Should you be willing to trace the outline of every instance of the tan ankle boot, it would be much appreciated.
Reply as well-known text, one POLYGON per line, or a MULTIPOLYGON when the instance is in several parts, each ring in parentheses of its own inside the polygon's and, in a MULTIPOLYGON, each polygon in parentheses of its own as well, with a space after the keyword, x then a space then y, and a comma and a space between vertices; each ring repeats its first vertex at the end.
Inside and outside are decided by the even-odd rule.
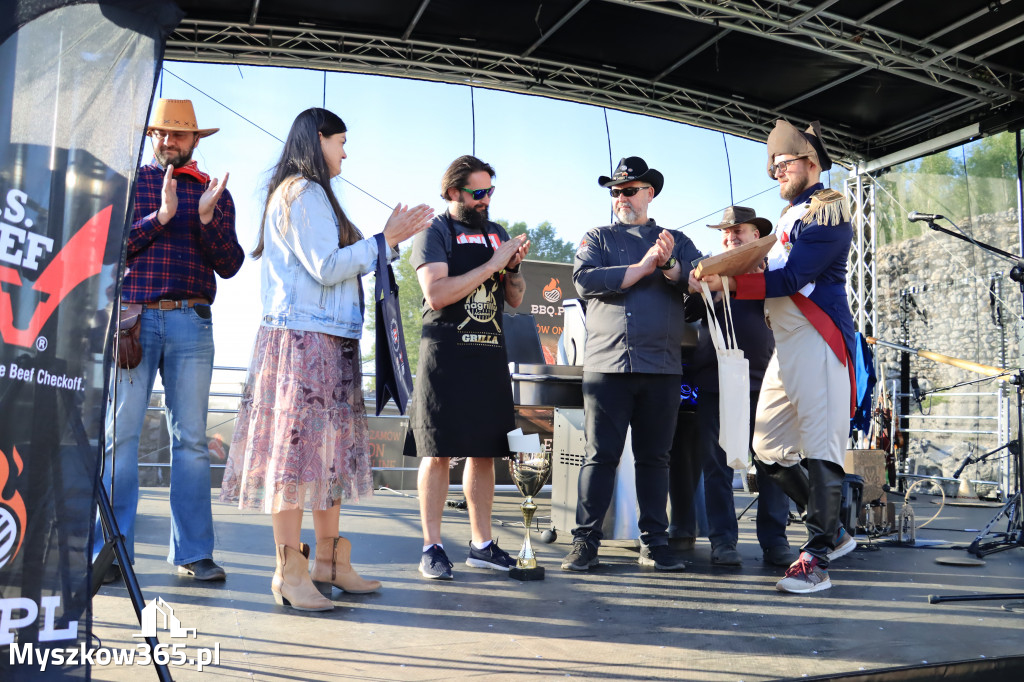
POLYGON ((302 552, 280 543, 277 547, 277 566, 272 582, 272 591, 276 603, 285 605, 301 611, 324 611, 333 609, 333 603, 316 590, 312 582, 308 570, 308 565, 302 552))
POLYGON ((324 596, 330 596, 332 585, 350 593, 359 594, 373 592, 381 587, 380 581, 364 579, 355 572, 350 563, 351 542, 341 536, 333 538, 318 538, 316 546, 316 553, 311 577, 316 587, 324 596))

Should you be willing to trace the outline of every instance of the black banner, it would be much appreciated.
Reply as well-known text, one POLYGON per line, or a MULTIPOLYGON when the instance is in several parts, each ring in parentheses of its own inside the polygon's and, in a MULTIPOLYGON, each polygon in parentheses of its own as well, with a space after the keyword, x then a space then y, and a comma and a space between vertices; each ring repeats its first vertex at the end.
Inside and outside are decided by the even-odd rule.
POLYGON ((558 340, 562 333, 563 315, 562 300, 578 298, 572 279, 572 265, 568 264, 526 260, 522 265, 522 273, 528 285, 523 301, 517 309, 507 309, 507 312, 521 313, 534 315, 540 336, 545 358, 545 364, 557 364, 557 352, 558 340))
POLYGON ((0 680, 88 678, 89 665, 68 662, 68 651, 90 648, 90 564, 96 488, 103 446, 103 418, 112 339, 110 317, 119 282, 131 192, 166 32, 180 19, 180 12, 171 2, 34 2, 17 2, 0 13, 0 241, 0 680))

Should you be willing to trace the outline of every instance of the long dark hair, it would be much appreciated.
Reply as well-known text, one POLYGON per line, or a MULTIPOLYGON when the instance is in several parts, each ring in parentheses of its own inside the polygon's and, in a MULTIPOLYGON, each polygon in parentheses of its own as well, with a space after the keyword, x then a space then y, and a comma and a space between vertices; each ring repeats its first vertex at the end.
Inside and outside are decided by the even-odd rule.
MULTIPOLYGON (((273 168, 266 189, 266 196, 260 228, 258 244, 251 254, 255 258, 260 258, 264 250, 264 234, 269 206, 277 191, 288 191, 293 184, 300 179, 321 185, 336 215, 339 235, 339 247, 349 246, 359 240, 361 235, 343 211, 330 185, 330 171, 324 158, 319 135, 326 137, 348 131, 341 118, 329 110, 314 107, 304 111, 295 118, 288 135, 280 158, 273 168)), ((294 197, 285 195, 285 216, 294 197)))

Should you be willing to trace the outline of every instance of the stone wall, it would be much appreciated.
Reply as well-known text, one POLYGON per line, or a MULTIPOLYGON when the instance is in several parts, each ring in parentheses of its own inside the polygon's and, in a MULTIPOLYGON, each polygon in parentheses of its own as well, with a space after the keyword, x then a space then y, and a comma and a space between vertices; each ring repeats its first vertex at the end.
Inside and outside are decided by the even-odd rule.
MULTIPOLYGON (((1021 297, 1019 285, 1008 277, 1013 264, 976 246, 946 234, 925 228, 925 234, 878 248, 876 254, 878 338, 982 364, 1005 368, 1019 367, 1018 346, 1021 297)), ((950 476, 969 452, 987 453, 1016 435, 1015 394, 1005 390, 1002 398, 992 395, 966 395, 1002 392, 998 381, 987 381, 924 397, 920 408, 912 400, 909 440, 910 472, 950 476), (1002 424, 1001 434, 957 433, 967 431, 999 431, 1002 424)), ((1014 254, 1020 251, 1016 210, 957 222, 964 232, 973 238, 1014 254)), ((912 355, 910 375, 917 378, 923 392, 963 382, 979 379, 982 375, 912 355)), ((1006 450, 981 464, 967 468, 964 479, 1000 480, 1006 450)), ((876 355, 884 364, 889 385, 899 378, 899 352, 875 347, 876 355)), ((947 494, 958 491, 954 483, 946 488, 947 494)))

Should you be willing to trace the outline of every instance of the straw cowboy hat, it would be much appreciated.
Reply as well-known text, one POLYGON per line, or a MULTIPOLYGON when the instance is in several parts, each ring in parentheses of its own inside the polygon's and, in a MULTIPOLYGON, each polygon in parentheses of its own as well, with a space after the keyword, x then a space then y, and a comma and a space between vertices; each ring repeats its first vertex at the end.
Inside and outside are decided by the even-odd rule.
POLYGON ((724 230, 743 224, 753 224, 757 230, 760 237, 766 236, 772 232, 773 227, 771 222, 765 218, 757 217, 755 210, 751 208, 733 205, 726 208, 722 217, 722 221, 718 224, 710 224, 706 227, 724 230))
POLYGON ((218 132, 220 128, 199 129, 191 100, 165 99, 160 99, 154 104, 151 122, 146 131, 147 136, 154 129, 177 132, 188 132, 197 133, 200 138, 206 137, 218 132))

